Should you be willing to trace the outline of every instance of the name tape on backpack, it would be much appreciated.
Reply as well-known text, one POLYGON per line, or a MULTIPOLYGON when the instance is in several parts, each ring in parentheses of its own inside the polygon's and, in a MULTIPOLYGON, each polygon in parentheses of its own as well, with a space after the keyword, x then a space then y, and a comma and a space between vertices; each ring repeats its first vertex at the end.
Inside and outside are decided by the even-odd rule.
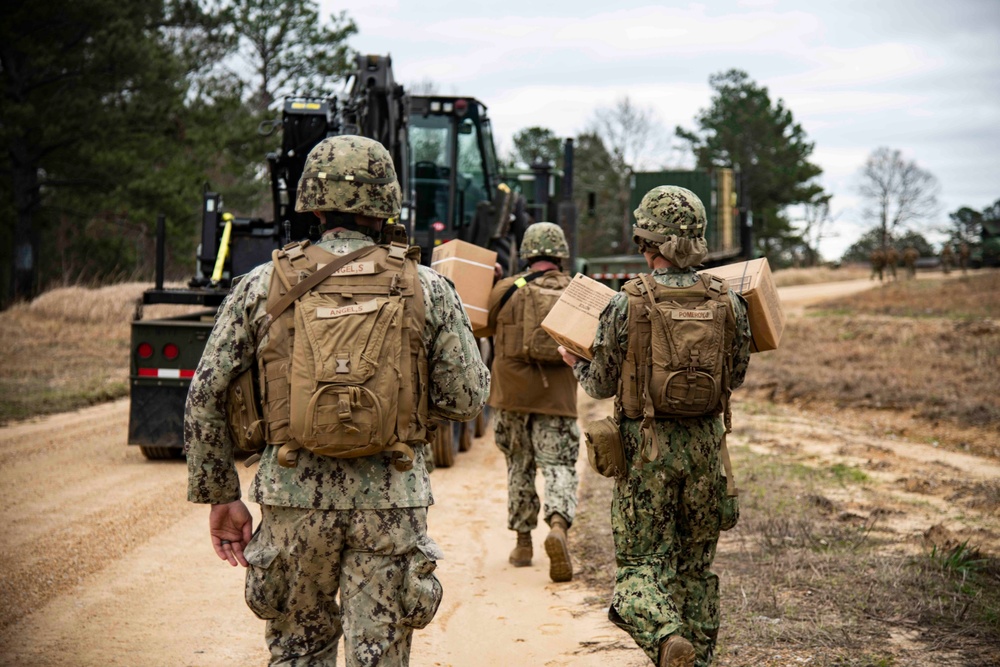
POLYGON ((315 315, 317 319, 329 319, 348 315, 363 314, 373 312, 377 309, 378 305, 374 299, 366 302, 333 308, 327 307, 320 307, 316 309, 315 315))
POLYGON ((713 320, 713 313, 709 311, 699 310, 684 310, 676 309, 671 311, 671 316, 673 320, 713 320))

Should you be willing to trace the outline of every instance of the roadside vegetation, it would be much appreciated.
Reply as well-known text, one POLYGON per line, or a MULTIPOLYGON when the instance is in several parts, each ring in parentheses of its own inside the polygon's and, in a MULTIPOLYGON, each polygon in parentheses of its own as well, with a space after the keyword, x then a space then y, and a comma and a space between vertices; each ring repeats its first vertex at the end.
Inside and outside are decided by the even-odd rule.
POLYGON ((867 265, 859 264, 846 264, 841 266, 821 266, 805 268, 790 268, 773 271, 773 278, 776 286, 782 287, 844 281, 851 280, 866 279, 870 277, 871 269, 867 265))
MULTIPOLYGON (((128 377, 130 325, 137 303, 148 283, 123 283, 100 288, 70 287, 48 291, 29 303, 19 303, 0 313, 0 408, 0 423, 71 410, 128 396, 128 377)), ((146 316, 179 314, 177 307, 159 306, 146 310, 146 316)))
POLYGON ((868 417, 876 417, 882 428, 924 442, 1000 459, 1000 359, 1000 271, 985 271, 950 280, 897 281, 842 299, 833 300, 808 309, 805 317, 789 319, 779 350, 753 356, 746 384, 737 394, 826 411, 865 411, 868 417))
MULTIPOLYGON (((1000 665, 1000 560, 967 541, 957 541, 943 529, 930 532, 921 545, 913 545, 884 521, 889 509, 876 507, 863 514, 845 508, 838 496, 859 492, 870 483, 864 471, 855 468, 817 469, 792 461, 754 453, 750 447, 738 446, 732 451, 741 484, 741 519, 735 528, 723 534, 713 570, 720 576, 722 620, 716 664, 720 667, 780 667, 803 664, 825 667, 896 667, 946 664, 967 667, 1000 665)), ((581 578, 599 592, 592 604, 607 606, 614 584, 614 558, 608 513, 613 483, 587 470, 573 542, 581 578)), ((993 497, 992 512, 1000 510, 999 498, 993 497)))

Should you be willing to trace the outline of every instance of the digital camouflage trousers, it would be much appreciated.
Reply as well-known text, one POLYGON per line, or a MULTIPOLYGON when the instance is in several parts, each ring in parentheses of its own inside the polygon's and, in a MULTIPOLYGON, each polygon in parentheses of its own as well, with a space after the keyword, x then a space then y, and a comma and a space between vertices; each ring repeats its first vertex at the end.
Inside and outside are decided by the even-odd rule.
POLYGON ((508 528, 520 532, 532 531, 537 525, 538 514, 541 508, 535 482, 537 469, 541 469, 544 482, 544 521, 549 522, 553 514, 561 514, 571 526, 576 512, 578 479, 575 466, 579 452, 580 431, 575 418, 569 417, 516 412, 497 409, 495 413, 495 439, 497 446, 505 455, 508 481, 508 528))
POLYGON ((626 475, 616 481, 611 513, 617 564, 615 588, 609 618, 627 632, 656 664, 660 644, 676 632, 690 640, 697 652, 696 666, 704 667, 712 661, 720 621, 718 577, 710 569, 715 556, 721 525, 722 500, 725 496, 725 479, 720 470, 719 450, 724 428, 721 419, 710 418, 656 420, 660 456, 654 462, 642 463, 640 456, 639 420, 623 419, 621 431, 629 465, 626 475))
POLYGON ((346 666, 351 667, 400 667, 408 665, 413 629, 427 626, 440 604, 443 589, 433 572, 441 552, 426 532, 427 508, 355 510, 315 510, 262 505, 262 521, 244 553, 250 565, 246 578, 246 602, 253 612, 267 622, 265 635, 273 667, 336 666, 339 637, 344 636, 346 666))

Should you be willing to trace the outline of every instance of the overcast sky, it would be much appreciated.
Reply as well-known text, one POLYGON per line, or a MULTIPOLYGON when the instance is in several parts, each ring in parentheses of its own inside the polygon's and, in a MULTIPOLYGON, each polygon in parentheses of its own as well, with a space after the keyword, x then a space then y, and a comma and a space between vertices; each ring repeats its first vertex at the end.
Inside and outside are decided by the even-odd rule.
MULTIPOLYGON (((811 160, 822 168, 821 184, 832 193, 837 235, 822 242, 823 255, 834 259, 867 228, 856 193, 857 173, 869 153, 881 145, 896 149, 938 178, 941 187, 937 226, 945 225, 948 213, 964 205, 980 210, 1000 198, 1000 0, 830 0, 812 3, 771 0, 730 0, 704 3, 571 0, 509 0, 499 3, 466 3, 438 0, 320 0, 323 16, 344 9, 360 28, 350 45, 361 53, 391 54, 396 79, 404 85, 432 81, 439 93, 475 96, 487 104, 501 154, 507 154, 513 133, 528 126, 545 126, 564 138, 587 130, 597 108, 609 108, 625 94, 640 106, 650 108, 669 135, 678 124, 693 130, 695 113, 710 104, 709 76, 737 66, 786 104, 816 147, 811 160)), ((923 229, 932 241, 940 237, 923 229)), ((666 154, 662 162, 678 159, 666 154)))

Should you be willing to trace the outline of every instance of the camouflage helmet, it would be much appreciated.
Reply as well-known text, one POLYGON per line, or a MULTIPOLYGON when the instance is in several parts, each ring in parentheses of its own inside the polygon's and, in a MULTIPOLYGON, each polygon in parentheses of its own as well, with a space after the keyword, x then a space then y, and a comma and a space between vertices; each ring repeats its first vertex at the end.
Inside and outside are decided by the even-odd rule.
POLYGON ((379 142, 365 137, 350 135, 327 137, 316 145, 307 156, 303 173, 299 181, 295 207, 296 212, 315 211, 335 211, 360 214, 385 219, 398 217, 401 206, 401 191, 390 154, 379 142))
POLYGON ((677 268, 688 268, 700 264, 708 254, 705 232, 707 221, 704 205, 694 192, 678 186, 658 186, 649 191, 643 198, 634 213, 637 222, 633 227, 633 240, 643 253, 651 251, 661 255, 677 268))
POLYGON ((532 259, 538 257, 550 257, 564 259, 569 259, 569 248, 563 231, 559 225, 551 222, 538 222, 529 226, 524 233, 519 253, 522 259, 532 259))
POLYGON ((634 213, 637 222, 633 229, 635 243, 641 246, 640 240, 653 241, 652 245, 660 245, 666 236, 679 236, 693 238, 704 237, 707 220, 704 204, 694 192, 678 186, 658 186, 649 191, 643 198, 634 213))

